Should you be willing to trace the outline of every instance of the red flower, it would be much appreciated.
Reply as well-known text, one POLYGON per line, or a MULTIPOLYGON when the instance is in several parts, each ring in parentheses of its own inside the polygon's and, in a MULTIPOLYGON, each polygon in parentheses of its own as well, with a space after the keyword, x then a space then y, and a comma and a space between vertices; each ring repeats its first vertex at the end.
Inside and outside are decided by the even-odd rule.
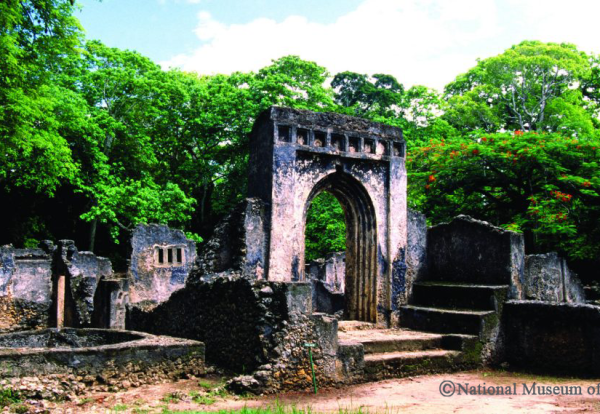
POLYGON ((428 182, 431 182, 429 183, 436 181, 436 179, 434 175, 430 175, 428 178, 428 182))

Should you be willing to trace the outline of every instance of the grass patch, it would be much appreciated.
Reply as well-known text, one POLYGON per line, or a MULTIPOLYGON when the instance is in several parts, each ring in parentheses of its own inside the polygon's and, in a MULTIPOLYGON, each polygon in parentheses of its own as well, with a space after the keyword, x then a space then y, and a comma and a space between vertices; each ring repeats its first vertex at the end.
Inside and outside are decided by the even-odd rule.
MULTIPOLYGON (((259 408, 251 408, 245 407, 241 409, 235 410, 203 411, 194 410, 190 411, 175 411, 163 410, 162 414, 202 414, 206 413, 215 414, 318 414, 318 412, 313 411, 311 407, 299 408, 293 405, 284 405, 276 401, 274 404, 259 408)), ((381 410, 369 411, 361 406, 356 408, 341 408, 338 410, 338 414, 395 414, 401 411, 388 408, 381 410)))
POLYGON ((193 402, 197 404, 206 405, 210 405, 214 403, 215 403, 216 399, 209 393, 200 393, 196 391, 191 391, 190 396, 193 402))
POLYGON ((0 391, 0 407, 5 407, 10 406, 14 404, 18 404, 22 402, 22 400, 19 392, 8 388, 2 388, 0 391))
POLYGON ((186 397, 186 395, 180 392, 176 391, 177 392, 172 392, 165 395, 161 400, 163 402, 167 403, 167 404, 171 403, 175 403, 184 400, 186 397))
POLYGON ((111 410, 116 413, 118 412, 122 412, 126 411, 129 407, 125 404, 118 404, 114 406, 113 406, 111 410))

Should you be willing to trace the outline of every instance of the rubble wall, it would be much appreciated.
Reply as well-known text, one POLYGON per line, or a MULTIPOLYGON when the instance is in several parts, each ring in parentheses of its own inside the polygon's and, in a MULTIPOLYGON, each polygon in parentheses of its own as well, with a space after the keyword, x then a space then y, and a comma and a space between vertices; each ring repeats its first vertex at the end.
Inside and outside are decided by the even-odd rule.
POLYGON ((9 246, 2 246, 0 250, 0 332, 7 332, 19 330, 43 328, 49 325, 49 313, 52 303, 52 251, 48 252, 41 249, 16 249, 9 246))
POLYGON ((444 223, 430 228, 427 235, 427 260, 428 274, 438 280, 478 284, 499 285, 509 285, 511 289, 510 297, 516 299, 522 298, 522 286, 525 274, 524 269, 525 263, 524 240, 522 234, 517 233, 494 226, 486 222, 474 219, 468 216, 459 215, 449 223, 444 223))
POLYGON ((585 295, 583 286, 576 274, 569 269, 565 260, 558 256, 555 252, 545 254, 529 255, 525 256, 525 274, 524 293, 525 299, 553 302, 585 303, 585 295))
POLYGON ((546 373, 592 376, 596 377, 600 376, 600 357, 598 353, 600 346, 600 307, 590 305, 567 303, 553 303, 537 301, 508 301, 504 307, 503 324, 506 339, 505 348, 505 359, 511 367, 546 373))

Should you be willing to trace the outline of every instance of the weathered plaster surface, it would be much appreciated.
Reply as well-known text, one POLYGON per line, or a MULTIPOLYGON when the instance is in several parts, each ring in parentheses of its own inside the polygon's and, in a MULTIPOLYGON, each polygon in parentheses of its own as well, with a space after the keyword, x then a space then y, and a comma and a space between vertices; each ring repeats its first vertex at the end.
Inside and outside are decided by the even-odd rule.
POLYGON ((131 303, 145 303, 149 305, 164 302, 174 292, 183 287, 196 258, 196 245, 194 241, 187 239, 184 233, 180 230, 170 228, 164 225, 152 224, 148 225, 140 225, 134 230, 131 241, 132 251, 129 271, 130 275, 129 295, 131 303), (177 261, 177 248, 181 251, 181 261, 177 261), (163 252, 159 260, 159 251, 163 252))
POLYGON ((323 191, 328 191, 338 198, 346 213, 347 229, 347 317, 388 324, 392 307, 392 277, 394 271, 403 279, 405 271, 406 227, 406 173, 404 159, 405 144, 400 129, 360 119, 331 113, 318 113, 273 107, 260 116, 255 125, 251 139, 249 196, 261 199, 265 205, 267 231, 265 272, 268 280, 277 281, 304 280, 304 233, 306 216, 311 200, 323 191))

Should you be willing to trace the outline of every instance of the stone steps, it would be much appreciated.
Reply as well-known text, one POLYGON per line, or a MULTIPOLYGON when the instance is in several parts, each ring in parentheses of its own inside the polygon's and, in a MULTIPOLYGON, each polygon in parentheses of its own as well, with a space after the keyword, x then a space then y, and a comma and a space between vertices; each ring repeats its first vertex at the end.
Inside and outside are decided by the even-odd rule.
POLYGON ((498 310, 498 305, 505 301, 509 286, 503 285, 479 285, 459 283, 443 282, 419 282, 414 284, 411 299, 411 305, 417 306, 456 309, 489 310, 498 310))
POLYGON ((376 353, 365 355, 365 365, 364 370, 366 379, 371 381, 389 378, 402 377, 435 373, 450 372, 460 369, 464 367, 464 362, 463 353, 459 351, 446 350, 440 349, 434 349, 421 351, 376 353))
POLYGON ((479 340, 476 336, 462 335, 446 335, 420 332, 404 329, 377 329, 363 329, 349 330, 338 332, 339 345, 342 354, 356 356, 360 353, 360 358, 364 360, 363 380, 370 381, 396 377, 419 375, 437 372, 450 372, 455 370, 474 366, 469 350, 474 349, 479 340))
POLYGON ((342 332, 377 329, 377 326, 373 323, 360 321, 348 320, 343 320, 338 322, 338 331, 342 332))
POLYGON ((405 330, 377 329, 365 330, 345 332, 340 332, 338 335, 339 340, 345 342, 359 342, 363 344, 365 354, 408 351, 419 351, 429 349, 440 348, 442 345, 442 335, 416 332, 405 330))
POLYGON ((408 305, 400 307, 400 320, 403 327, 419 331, 441 333, 479 335, 486 325, 486 321, 492 321, 496 315, 496 311, 487 311, 463 309, 459 310, 455 309, 446 309, 442 308, 408 305))

